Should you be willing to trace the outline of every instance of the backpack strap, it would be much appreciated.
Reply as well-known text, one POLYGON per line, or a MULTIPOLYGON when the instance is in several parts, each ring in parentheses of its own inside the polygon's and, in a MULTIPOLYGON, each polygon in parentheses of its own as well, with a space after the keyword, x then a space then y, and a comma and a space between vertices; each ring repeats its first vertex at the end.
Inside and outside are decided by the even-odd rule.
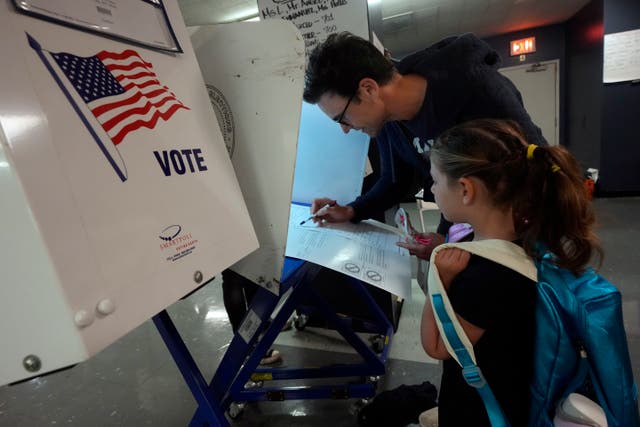
POLYGON ((449 352, 462 368, 462 373, 467 383, 478 391, 485 405, 490 422, 493 427, 505 427, 509 424, 498 402, 477 365, 473 347, 465 333, 456 316, 440 278, 435 262, 435 256, 441 250, 447 248, 459 248, 479 256, 483 257, 517 271, 532 280, 537 281, 537 270, 535 265, 520 246, 504 240, 491 239, 471 242, 446 243, 435 248, 431 254, 428 284, 428 291, 438 328, 444 343, 449 352))

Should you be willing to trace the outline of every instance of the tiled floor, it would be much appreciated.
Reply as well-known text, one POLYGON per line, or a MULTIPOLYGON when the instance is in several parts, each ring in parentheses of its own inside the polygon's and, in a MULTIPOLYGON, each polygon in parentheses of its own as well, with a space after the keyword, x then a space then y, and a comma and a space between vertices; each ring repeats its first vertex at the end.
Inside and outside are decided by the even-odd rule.
MULTIPOLYGON (((186 426, 197 406, 153 324, 146 322, 93 358, 71 369, 16 385, 0 387, 0 426, 50 426, 55 425, 96 426, 186 426)), ((599 232, 605 247, 605 259, 601 272, 620 288, 623 294, 625 322, 636 381, 640 381, 640 271, 637 267, 640 257, 640 197, 595 200, 601 228, 599 232)), ((231 338, 231 329, 224 310, 219 282, 214 281, 192 296, 171 306, 168 311, 206 378, 211 378, 231 338)), ((231 425, 246 426, 356 426, 355 418, 350 411, 354 401, 309 400, 254 404, 248 406, 240 418, 231 425)), ((424 358, 416 336, 421 302, 415 298, 413 303, 405 303, 400 327, 395 342, 397 349, 393 349, 387 368, 387 374, 380 383, 380 390, 393 388, 401 384, 418 383, 427 380, 439 384, 439 366, 424 358)), ((286 364, 297 365, 329 360, 339 362, 353 360, 354 354, 339 352, 341 345, 332 345, 333 339, 310 340, 302 331, 285 331, 278 341, 278 347, 284 355, 286 364)), ((428 211, 427 223, 433 226, 438 217, 428 211)), ((413 214, 416 225, 415 205, 409 203, 403 207, 413 214)))

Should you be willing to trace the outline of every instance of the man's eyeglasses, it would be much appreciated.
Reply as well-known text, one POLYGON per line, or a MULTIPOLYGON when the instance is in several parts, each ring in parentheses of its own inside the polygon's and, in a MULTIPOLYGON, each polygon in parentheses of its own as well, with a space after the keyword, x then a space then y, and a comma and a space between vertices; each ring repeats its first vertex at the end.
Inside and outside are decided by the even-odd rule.
POLYGON ((341 113, 333 119, 336 122, 342 125, 347 126, 351 126, 351 125, 343 120, 347 110, 350 104, 357 93, 357 90, 349 99, 341 113))

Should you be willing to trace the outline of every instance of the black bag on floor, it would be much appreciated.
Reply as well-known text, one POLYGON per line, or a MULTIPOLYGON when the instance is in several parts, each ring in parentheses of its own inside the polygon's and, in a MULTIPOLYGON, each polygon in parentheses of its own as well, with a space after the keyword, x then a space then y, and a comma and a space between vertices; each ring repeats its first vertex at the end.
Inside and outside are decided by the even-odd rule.
POLYGON ((372 402, 362 408, 358 414, 358 424, 362 427, 404 427, 409 424, 414 423, 418 423, 418 418, 421 413, 437 406, 437 390, 435 386, 426 380, 423 384, 409 385, 402 385, 394 389, 382 392, 375 397, 372 402))

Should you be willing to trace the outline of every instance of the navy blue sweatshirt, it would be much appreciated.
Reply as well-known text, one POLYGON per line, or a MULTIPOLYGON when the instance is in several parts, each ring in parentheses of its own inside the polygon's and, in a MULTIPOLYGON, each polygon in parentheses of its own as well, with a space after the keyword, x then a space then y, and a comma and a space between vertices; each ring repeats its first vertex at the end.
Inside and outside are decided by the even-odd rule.
MULTIPOLYGON (((417 74, 427 79, 426 95, 421 110, 409 121, 386 123, 376 137, 380 155, 381 177, 369 191, 350 203, 355 212, 354 222, 369 218, 374 213, 388 209, 399 202, 412 184, 413 174, 401 173, 403 168, 414 168, 424 181, 425 197, 430 194, 429 189, 431 185, 430 166, 422 153, 427 152, 439 134, 459 123, 479 118, 512 119, 520 124, 530 144, 547 145, 540 130, 533 122, 524 108, 521 95, 512 82, 497 71, 500 61, 499 55, 487 44, 471 33, 447 38, 423 50, 410 55, 395 65, 400 74, 417 74)), ((447 227, 439 227, 439 233, 447 227)))

